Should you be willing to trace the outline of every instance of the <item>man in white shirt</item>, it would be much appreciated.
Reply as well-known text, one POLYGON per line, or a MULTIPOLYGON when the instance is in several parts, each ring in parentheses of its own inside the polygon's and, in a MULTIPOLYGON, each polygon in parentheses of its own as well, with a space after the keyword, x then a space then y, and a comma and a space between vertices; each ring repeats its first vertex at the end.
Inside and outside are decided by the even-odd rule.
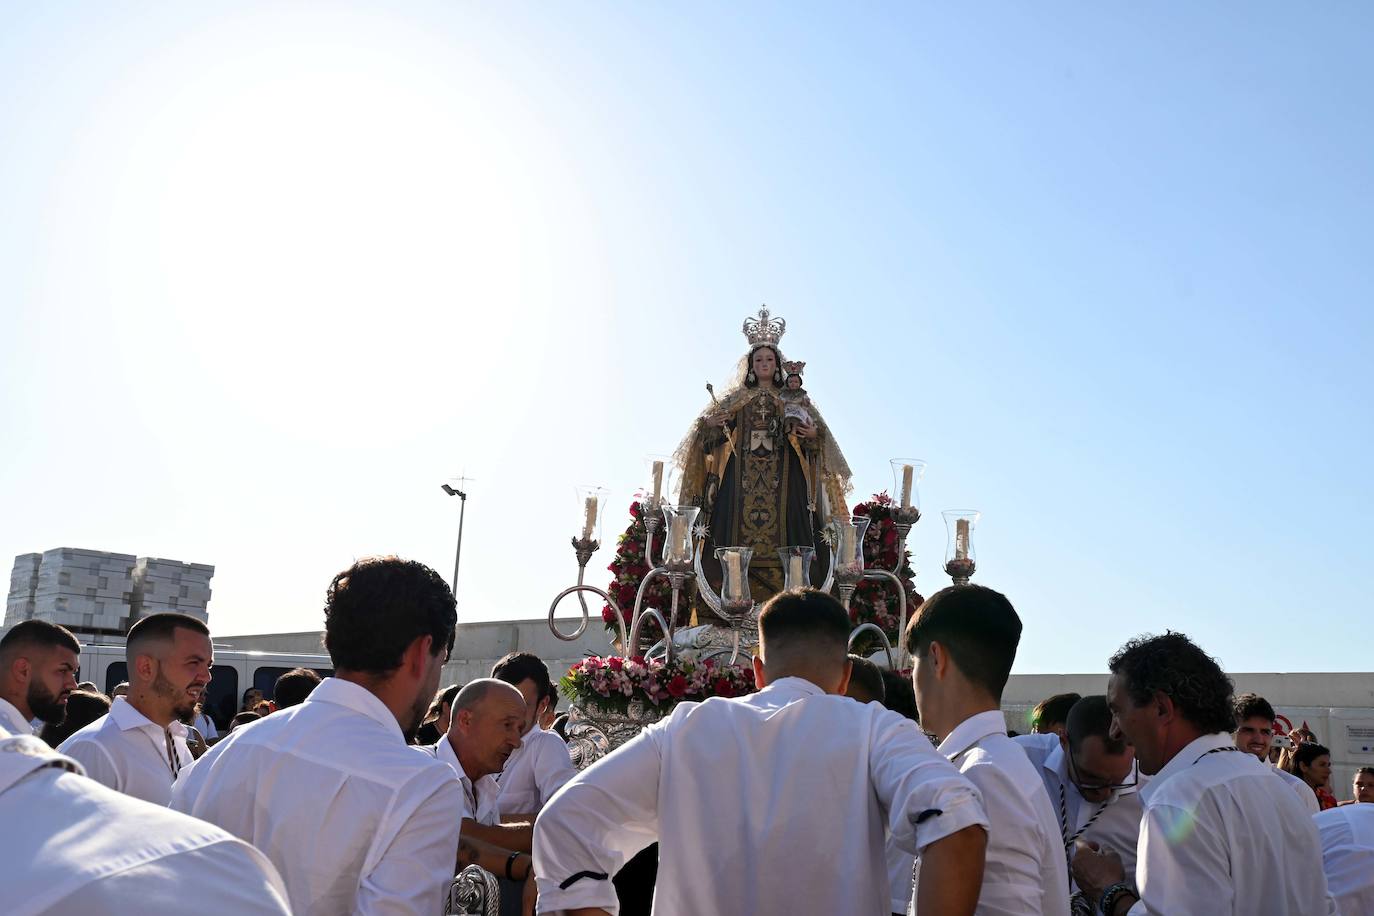
POLYGON ((1351 804, 1329 809, 1314 816, 1322 849, 1323 867, 1330 891, 1337 901, 1342 916, 1367 916, 1374 913, 1374 804, 1351 804))
POLYGON ((1266 914, 1335 914, 1335 904, 1328 895, 1315 823, 1292 792, 1282 789, 1267 764, 1237 749, 1233 740, 1232 683, 1215 661, 1180 633, 1130 640, 1110 661, 1108 699, 1113 715, 1112 733, 1133 744, 1141 772, 1154 777, 1141 791, 1144 810, 1138 843, 1136 887, 1127 884, 1118 855, 1080 844, 1073 862, 1074 879, 1106 916, 1185 916, 1204 913, 1255 916, 1266 914))
MULTIPOLYGON (((924 602, 907 625, 906 644, 913 657, 915 694, 922 728, 942 738, 938 747, 981 792, 989 823, 986 863, 976 912, 988 916, 1027 916, 1034 913, 1061 916, 1069 910, 1068 872, 1060 829, 1039 774, 1016 743, 1008 737, 1000 703, 1020 639, 1022 624, 1007 597, 989 588, 969 584, 942 589, 924 602)), ((918 856, 918 875, 931 866, 918 856)))
POLYGON ((1135 765, 1134 750, 1121 739, 1110 734, 1112 716, 1105 695, 1088 695, 1076 702, 1065 718, 1063 739, 1056 734, 1033 734, 1014 738, 1038 771, 1058 819, 1064 847, 1069 854, 1079 839, 1120 852, 1128 881, 1134 881, 1136 845, 1143 807, 1138 792, 1141 778, 1135 765))
POLYGON ((72 633, 65 628, 46 621, 33 619, 16 623, 0 641, 0 726, 17 735, 33 735, 32 721, 36 719, 56 726, 65 720, 67 699, 76 686, 75 678, 79 667, 80 644, 72 633))
POLYGON ((284 876, 292 908, 298 914, 431 914, 441 911, 443 896, 455 872, 463 792, 448 766, 415 751, 405 743, 419 726, 452 645, 456 617, 453 595, 440 575, 418 563, 390 557, 362 559, 336 576, 327 591, 325 641, 336 675, 323 681, 303 703, 235 730, 211 749, 177 783, 171 807, 218 825, 263 851, 284 876))
POLYGON ((176 916, 190 912, 228 916, 286 916, 290 913, 280 876, 260 852, 215 827, 122 794, 86 779, 78 762, 57 754, 33 736, 13 736, 0 726, 0 824, 0 893, 7 916, 85 913, 137 913, 141 916, 176 916))
POLYGON ((209 682, 213 653, 208 628, 200 619, 177 613, 157 613, 135 622, 126 639, 126 655, 131 689, 126 697, 115 697, 109 713, 69 737, 58 750, 82 763, 88 776, 113 789, 164 806, 171 799, 171 788, 182 768, 193 761, 183 720, 190 719, 209 682))
POLYGON ((534 847, 540 912, 616 913, 619 907, 611 877, 640 850, 657 840, 660 845, 654 912, 659 916, 831 913, 870 916, 889 913, 889 892, 884 865, 884 827, 909 852, 921 851, 932 864, 932 879, 920 883, 917 896, 929 913, 962 916, 972 913, 981 879, 986 819, 976 789, 936 752, 913 723, 876 704, 857 704, 842 695, 848 679, 848 615, 832 596, 808 589, 775 595, 760 612, 760 655, 753 660, 759 692, 745 697, 680 703, 667 717, 575 777, 554 796, 536 821, 534 847))
POLYGON ((555 733, 546 731, 539 726, 540 719, 555 699, 554 688, 547 667, 539 657, 529 653, 509 653, 494 665, 491 676, 514 686, 522 694, 526 707, 526 721, 519 746, 510 756, 498 776, 500 791, 498 805, 503 819, 532 820, 557 790, 577 774, 565 741, 555 733))
MULTIPOLYGON (((1273 743, 1275 714, 1273 707, 1263 698, 1253 693, 1244 693, 1236 696, 1233 703, 1233 710, 1236 723, 1233 742, 1242 751, 1252 754, 1268 766, 1270 749, 1273 743)), ((1320 808, 1316 795, 1304 780, 1276 766, 1269 765, 1273 772, 1291 788, 1311 815, 1318 813, 1320 808)))

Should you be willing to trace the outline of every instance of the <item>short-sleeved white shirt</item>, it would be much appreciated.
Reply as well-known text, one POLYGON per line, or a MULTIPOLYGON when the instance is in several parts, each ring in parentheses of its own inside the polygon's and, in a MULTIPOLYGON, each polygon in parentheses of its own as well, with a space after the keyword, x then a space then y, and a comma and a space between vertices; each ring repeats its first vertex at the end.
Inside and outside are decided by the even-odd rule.
POLYGON ((511 754, 497 778, 499 785, 498 807, 502 816, 518 814, 537 814, 558 789, 577 774, 566 743, 557 733, 543 730, 537 724, 522 737, 521 745, 511 754))
POLYGON ((187 729, 181 722, 173 721, 165 729, 150 720, 123 697, 115 697, 109 713, 71 735, 57 750, 79 761, 89 777, 115 790, 163 806, 170 802, 173 785, 181 769, 194 762, 186 741, 187 729))

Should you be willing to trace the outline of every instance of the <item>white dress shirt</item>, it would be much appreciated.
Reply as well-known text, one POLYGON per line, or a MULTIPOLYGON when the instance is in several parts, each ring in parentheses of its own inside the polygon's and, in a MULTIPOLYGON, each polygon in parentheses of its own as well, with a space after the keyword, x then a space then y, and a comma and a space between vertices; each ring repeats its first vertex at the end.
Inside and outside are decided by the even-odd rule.
POLYGON ((1137 844, 1143 807, 1138 790, 1149 778, 1136 773, 1137 785, 1114 790, 1105 803, 1087 801, 1069 775, 1067 754, 1058 736, 1054 734, 1030 734, 1013 738, 1039 773, 1058 823, 1067 854, 1071 854, 1071 840, 1094 841, 1102 847, 1110 847, 1119 854, 1125 867, 1127 882, 1134 882, 1137 844))
POLYGON ((1069 911, 1068 870, 1059 825, 1040 777, 1022 749, 1008 736, 1002 712, 994 710, 973 715, 954 728, 938 747, 980 791, 990 824, 982 888, 975 912, 981 916, 1029 916, 1034 913, 1061 916, 1069 911))
POLYGON ((543 730, 536 724, 522 739, 520 746, 507 759, 502 771, 497 777, 500 789, 498 807, 503 817, 519 814, 537 814, 557 790, 577 774, 566 743, 557 733, 543 730))
POLYGON ((25 719, 18 709, 10 702, 0 696, 0 728, 5 728, 10 735, 32 735, 34 730, 29 720, 25 719))
POLYGON ((661 844, 653 910, 657 916, 838 914, 872 916, 888 913, 889 893, 883 854, 885 826, 901 847, 912 852, 966 827, 988 824, 976 789, 932 748, 913 722, 874 703, 858 704, 846 697, 829 695, 807 680, 786 676, 748 697, 680 703, 671 714, 575 777, 553 796, 536 821, 533 848, 541 914, 580 906, 619 911, 611 878, 632 855, 656 840, 661 844))
POLYGON ((1321 845, 1324 871, 1330 892, 1335 898, 1342 916, 1369 916, 1374 913, 1374 804, 1358 803, 1331 808, 1314 816, 1321 845))
POLYGON ((292 907, 296 914, 432 914, 442 911, 442 898, 454 875, 463 793, 449 768, 407 746, 395 716, 373 693, 350 681, 327 677, 304 702, 235 730, 208 751, 177 783, 171 807, 218 825, 262 850, 284 876, 292 907))
POLYGON ((150 720, 123 697, 115 697, 109 713, 71 735, 57 750, 81 763, 89 777, 117 791, 163 806, 170 801, 172 787, 181 769, 193 761, 186 739, 186 726, 173 720, 166 729, 150 720))
POLYGON ((0 888, 6 915, 136 913, 142 916, 180 916, 189 912, 228 916, 289 916, 285 887, 275 869, 260 852, 216 827, 109 789, 80 775, 80 764, 56 753, 33 736, 12 736, 0 728, 0 824, 0 888))
POLYGON ((1137 853, 1137 888, 1142 898, 1130 911, 1131 916, 1185 916, 1223 914, 1243 916, 1336 914, 1335 905, 1327 893, 1316 826, 1294 795, 1276 781, 1271 768, 1248 753, 1237 750, 1229 733, 1200 736, 1177 753, 1140 791, 1144 808, 1137 853))
POLYGON ((469 778, 458 759, 446 734, 434 745, 419 745, 416 749, 447 764, 456 776, 462 788, 463 796, 461 817, 473 820, 482 825, 497 825, 501 823, 498 805, 499 788, 494 774, 487 774, 474 781, 469 778))
POLYGON ((1304 780, 1276 766, 1270 765, 1271 769, 1282 778, 1297 795, 1299 799, 1310 814, 1314 815, 1320 812, 1320 805, 1315 792, 1304 780))

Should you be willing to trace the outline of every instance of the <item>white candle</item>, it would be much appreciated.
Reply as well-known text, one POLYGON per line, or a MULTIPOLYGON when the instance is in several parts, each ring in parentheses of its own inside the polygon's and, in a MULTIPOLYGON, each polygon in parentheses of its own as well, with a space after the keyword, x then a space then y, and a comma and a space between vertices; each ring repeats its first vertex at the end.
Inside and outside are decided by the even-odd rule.
POLYGON ((731 552, 726 555, 727 571, 727 600, 740 600, 743 598, 741 560, 739 553, 731 552))
POLYGON ((595 525, 598 501, 596 496, 588 496, 585 501, 585 517, 582 538, 585 540, 591 540, 595 525))
POLYGON ((677 515, 673 517, 670 532, 670 543, 669 554, 671 559, 679 561, 686 560, 690 555, 690 547, 688 539, 687 520, 684 515, 677 515))
POLYGON ((910 508, 911 504, 911 497, 913 481, 913 466, 904 464, 902 478, 901 501, 901 506, 903 509, 910 508))
POLYGON ((792 583, 793 587, 802 587, 804 583, 803 562, 800 556, 794 555, 789 557, 788 570, 788 576, 792 583))
POLYGON ((842 523, 842 534, 840 554, 840 559, 842 564, 850 564, 854 563, 855 529, 854 525, 850 523, 842 523))
POLYGON ((956 524, 955 547, 955 559, 967 559, 969 550, 969 519, 957 519, 956 524))
POLYGON ((652 465, 653 479, 653 497, 656 502, 660 499, 661 494, 663 471, 664 466, 662 461, 655 460, 652 465))

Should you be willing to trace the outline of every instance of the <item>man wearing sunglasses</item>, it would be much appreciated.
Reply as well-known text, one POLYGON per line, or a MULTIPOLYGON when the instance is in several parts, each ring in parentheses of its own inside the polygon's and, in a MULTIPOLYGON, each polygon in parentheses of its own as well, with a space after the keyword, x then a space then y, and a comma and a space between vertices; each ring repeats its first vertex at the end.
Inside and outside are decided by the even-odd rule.
POLYGON ((1105 695, 1089 695, 1075 702, 1066 717, 1064 739, 1053 733, 1018 736, 1015 740, 1027 755, 1043 781, 1059 823, 1064 844, 1071 858, 1075 841, 1087 841, 1116 850, 1120 854, 1128 881, 1134 882, 1136 846, 1143 808, 1137 790, 1141 780, 1132 748, 1119 737, 1110 736, 1111 714, 1105 695))

